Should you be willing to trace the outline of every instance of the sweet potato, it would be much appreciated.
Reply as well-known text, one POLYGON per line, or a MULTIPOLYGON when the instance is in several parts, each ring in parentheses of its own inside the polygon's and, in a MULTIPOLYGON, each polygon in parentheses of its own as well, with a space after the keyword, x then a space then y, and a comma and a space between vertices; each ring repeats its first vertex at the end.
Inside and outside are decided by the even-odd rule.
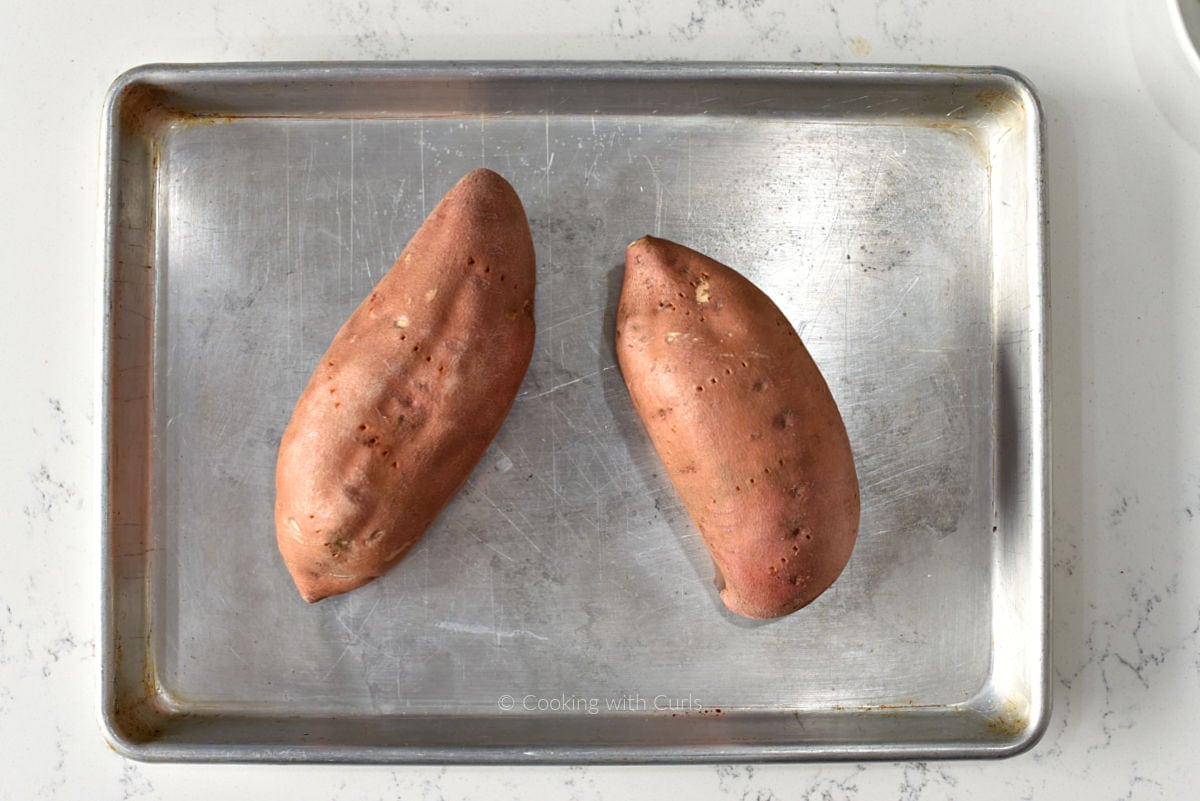
POLYGON ((617 357, 633 401, 670 478, 711 553, 724 584, 720 597, 731 611, 750 618, 779 618, 809 604, 835 581, 847 563, 856 540, 860 510, 858 481, 845 426, 826 382, 791 324, 767 295, 740 274, 702 254, 667 240, 645 237, 629 245, 616 325, 617 357))
POLYGON ((357 588, 386 572, 408 552, 465 482, 504 421, 529 365, 534 341, 535 252, 524 210, 513 188, 495 172, 479 169, 463 177, 432 211, 391 268, 338 331, 303 392, 281 440, 277 464, 275 521, 278 547, 302 597, 310 602, 357 588))

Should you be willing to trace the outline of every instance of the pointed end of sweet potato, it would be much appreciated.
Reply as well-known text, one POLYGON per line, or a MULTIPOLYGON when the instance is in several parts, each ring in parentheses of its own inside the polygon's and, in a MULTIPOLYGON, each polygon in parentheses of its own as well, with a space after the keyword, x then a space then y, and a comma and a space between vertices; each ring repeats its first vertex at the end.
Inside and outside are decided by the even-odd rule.
POLYGON ((643 265, 650 266, 668 261, 671 249, 677 249, 681 247, 672 242, 646 234, 627 245, 626 252, 626 268, 643 265))
POLYGON ((722 601, 731 612, 746 618, 760 620, 768 620, 786 616, 808 605, 814 598, 807 597, 791 598, 778 605, 767 607, 753 603, 738 593, 731 586, 727 586, 719 592, 722 601))
POLYGON ((345 593, 373 580, 374 576, 349 582, 343 580, 322 576, 312 577, 311 580, 303 574, 292 572, 292 578, 301 597, 307 603, 312 604, 327 598, 345 593))
POLYGON ((498 173, 486 168, 479 168, 463 176, 452 188, 446 198, 461 198, 472 204, 481 203, 500 202, 522 208, 519 197, 510 183, 498 173))
POLYGON ((306 602, 311 604, 345 591, 336 587, 325 576, 313 575, 313 571, 300 564, 295 564, 285 557, 285 564, 288 569, 294 584, 301 598, 306 602))

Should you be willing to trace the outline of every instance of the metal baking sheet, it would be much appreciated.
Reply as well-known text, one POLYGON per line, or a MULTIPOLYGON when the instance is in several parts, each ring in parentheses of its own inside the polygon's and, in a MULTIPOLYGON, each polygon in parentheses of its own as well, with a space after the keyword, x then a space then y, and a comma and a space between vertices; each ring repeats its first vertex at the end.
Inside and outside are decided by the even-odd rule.
POLYGON ((115 749, 149 760, 456 762, 727 761, 1011 755, 1036 742, 1048 715, 1048 444, 1042 135, 1037 99, 1022 77, 1001 69, 705 64, 149 65, 118 79, 106 111, 105 263, 101 309, 102 721, 115 749), (397 255, 429 209, 460 176, 482 164, 506 175, 525 202, 538 253, 538 339, 533 363, 509 419, 463 491, 399 567, 367 588, 310 606, 300 601, 275 549, 272 519, 274 464, 278 438, 301 388, 333 333, 397 255), (647 232, 680 241, 741 270, 770 294, 801 332, 841 406, 857 458, 863 499, 861 537, 842 579, 810 608, 761 624, 727 614, 714 591, 714 570, 635 415, 614 360, 612 330, 625 243, 647 232))

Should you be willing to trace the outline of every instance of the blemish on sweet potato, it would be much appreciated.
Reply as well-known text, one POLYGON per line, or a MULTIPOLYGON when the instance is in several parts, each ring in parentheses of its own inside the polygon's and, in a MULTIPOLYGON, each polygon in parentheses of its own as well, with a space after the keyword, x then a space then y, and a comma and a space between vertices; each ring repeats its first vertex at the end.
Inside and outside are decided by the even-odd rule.
POLYGON ((793 484, 786 488, 786 492, 792 497, 800 501, 804 501, 808 499, 811 493, 811 482, 803 482, 805 483, 793 484))
POLYGON ((352 542, 348 537, 342 536, 338 536, 324 543, 331 557, 335 559, 339 559, 351 548, 352 542))

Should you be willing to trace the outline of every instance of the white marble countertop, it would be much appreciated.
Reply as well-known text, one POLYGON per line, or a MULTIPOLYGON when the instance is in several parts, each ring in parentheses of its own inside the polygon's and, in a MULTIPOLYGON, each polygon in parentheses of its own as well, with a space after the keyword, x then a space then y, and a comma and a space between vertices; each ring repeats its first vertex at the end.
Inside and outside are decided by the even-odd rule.
POLYGON ((0 798, 117 797, 208 798, 242 794, 292 798, 606 798, 858 799, 1181 798, 1200 781, 1195 711, 1200 707, 1200 426, 1200 224, 1200 80, 1165 24, 1170 0, 957 1, 938 0, 682 0, 543 3, 536 14, 514 0, 388 2, 164 1, 109 4, 44 3, 0 6, 0 174, 0 258, 4 313, 0 317, 1 420, 0 505, 16 523, 0 573, 0 798), (1054 595, 1053 716, 1046 736, 1030 753, 999 762, 734 766, 486 768, 144 765, 118 757, 104 743, 97 720, 97 537, 93 423, 100 112, 105 90, 121 71, 141 63, 313 59, 463 59, 467 58, 849 61, 1003 65, 1024 72, 1039 89, 1047 118, 1054 390, 1054 595))

